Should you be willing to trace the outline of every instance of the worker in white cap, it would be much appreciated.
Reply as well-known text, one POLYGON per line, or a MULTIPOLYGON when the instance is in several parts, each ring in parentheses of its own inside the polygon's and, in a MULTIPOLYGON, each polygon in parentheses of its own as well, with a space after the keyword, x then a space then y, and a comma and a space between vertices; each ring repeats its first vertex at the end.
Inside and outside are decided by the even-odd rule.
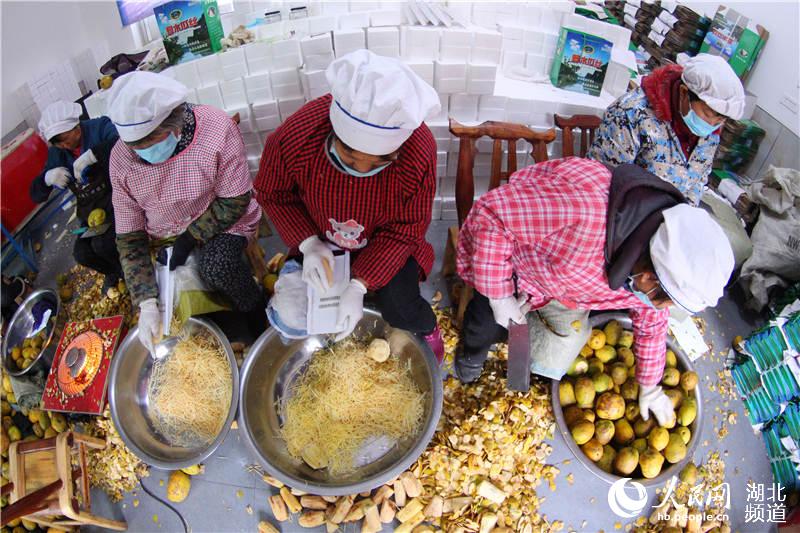
POLYGON ((679 57, 678 64, 658 68, 642 80, 642 86, 625 94, 606 109, 602 122, 595 135, 595 139, 586 156, 613 165, 628 163, 636 164, 676 186, 693 205, 698 205, 711 172, 713 159, 720 141, 719 132, 726 119, 739 120, 744 113, 745 95, 743 85, 733 70, 722 57, 704 54, 693 57, 679 57))
POLYGON ((436 144, 424 120, 441 109, 437 92, 400 61, 360 49, 335 60, 325 72, 331 93, 309 102, 289 118, 267 140, 255 185, 259 201, 285 243, 302 259, 302 278, 320 292, 331 288, 325 267, 333 262, 331 245, 351 252, 351 279, 340 299, 337 316, 338 339, 346 337, 353 331, 363 314, 363 300, 367 291, 375 291, 382 316, 394 327, 424 335, 438 358, 443 357, 443 342, 430 305, 420 296, 419 283, 432 269, 434 253, 425 236, 430 220, 436 185, 436 144))
MULTIPOLYGON (((35 203, 45 203, 54 189, 62 190, 69 188, 76 196, 77 217, 84 231, 89 227, 89 214, 96 210, 102 210, 108 223, 113 221, 113 213, 109 175, 109 158, 111 150, 118 139, 118 134, 108 117, 103 116, 95 119, 81 120, 82 110, 80 105, 72 102, 56 101, 45 108, 38 125, 42 137, 49 143, 48 156, 41 174, 31 182, 29 193, 35 203)), ((75 239, 73 254, 77 263, 92 269, 104 275, 104 288, 115 287, 123 275, 115 243, 115 235, 113 225, 93 228, 94 236, 75 239)))
POLYGON ((111 156, 111 176, 117 228, 117 242, 127 283, 134 303, 140 307, 139 336, 142 343, 151 351, 162 321, 157 302, 158 293, 150 251, 168 244, 172 246, 170 271, 184 265, 191 255, 206 287, 224 296, 223 300, 235 311, 247 313, 252 322, 239 340, 249 340, 266 326, 264 297, 253 279, 250 267, 242 258, 247 243, 254 235, 262 214, 253 196, 243 140, 237 125, 221 110, 209 106, 187 104, 187 88, 170 77, 147 72, 134 72, 115 79, 109 98, 109 114, 123 142, 117 144, 111 156))
POLYGON ((669 309, 674 305, 691 314, 717 304, 733 268, 733 255, 723 232, 704 210, 688 205, 679 190, 636 165, 623 164, 612 171, 600 162, 575 157, 540 163, 514 173, 507 184, 486 193, 476 201, 459 234, 457 265, 461 278, 475 289, 464 317, 462 342, 457 351, 454 370, 461 381, 472 382, 479 376, 491 345, 503 339, 510 324, 529 324, 531 372, 560 380, 590 336, 589 310, 629 310, 633 325, 636 380, 640 387, 640 409, 645 421, 652 412, 663 426, 674 416, 672 405, 659 386, 665 364, 669 309))

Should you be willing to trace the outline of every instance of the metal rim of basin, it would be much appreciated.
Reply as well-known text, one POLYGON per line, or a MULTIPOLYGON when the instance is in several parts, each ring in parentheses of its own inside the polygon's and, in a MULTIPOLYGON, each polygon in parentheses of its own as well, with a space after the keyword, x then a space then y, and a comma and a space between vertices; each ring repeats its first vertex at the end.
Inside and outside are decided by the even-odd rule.
MULTIPOLYGON (((661 485, 673 476, 677 476, 686 464, 691 461, 701 439, 703 427, 703 410, 701 386, 703 381, 699 381, 693 392, 697 403, 697 415, 690 427, 692 433, 685 458, 677 463, 671 465, 666 460, 664 464, 669 464, 668 468, 663 469, 659 475, 653 478, 632 478, 645 487, 653 487, 661 485)), ((552 380, 552 405, 558 428, 570 450, 577 460, 590 472, 607 483, 612 484, 625 477, 604 471, 586 456, 574 440, 564 418, 563 411, 560 404, 558 388, 560 381, 552 380)), ((616 320, 626 329, 632 329, 632 322, 627 313, 610 312, 597 314, 590 317, 590 326, 594 328, 603 325, 612 320, 616 320)), ((678 367, 688 371, 695 371, 694 365, 669 334, 666 341, 667 347, 675 353, 678 363, 678 367)))
POLYGON ((120 376, 119 372, 124 356, 131 344, 138 341, 138 327, 131 328, 112 359, 109 371, 108 400, 112 419, 115 427, 124 443, 137 457, 150 466, 164 470, 175 470, 188 467, 199 463, 211 456, 226 438, 236 417, 238 406, 240 377, 237 363, 228 339, 217 325, 207 320, 192 317, 186 322, 202 325, 213 333, 222 346, 231 367, 232 395, 228 414, 219 435, 201 452, 195 454, 189 459, 170 461, 151 456, 135 443, 120 421, 119 411, 122 406, 118 405, 115 385, 117 380, 129 378, 131 376, 120 376))
MULTIPOLYGON (((269 328, 252 346, 241 368, 239 427, 249 450, 269 475, 290 487, 321 496, 343 496, 372 490, 395 478, 405 471, 415 462, 428 446, 437 428, 442 409, 443 399, 442 381, 438 363, 428 344, 418 335, 407 332, 423 355, 430 371, 432 396, 431 403, 431 410, 423 428, 417 437, 416 443, 399 459, 390 467, 360 481, 344 485, 329 486, 313 482, 284 471, 273 464, 258 446, 248 420, 248 409, 245 396, 252 369, 267 342, 279 335, 273 328, 269 328)), ((382 316, 376 311, 365 308, 364 319, 382 316)))
MULTIPOLYGON (((2 340, 2 346, 3 364, 7 372, 15 378, 31 372, 39 366, 46 352, 55 350, 55 346, 51 347, 59 316, 62 310, 61 301, 58 292, 49 288, 42 288, 34 291, 26 298, 12 316, 2 340), (50 327, 50 331, 43 343, 39 353, 30 365, 24 369, 19 369, 12 365, 9 344, 11 336, 10 334, 19 323, 30 315, 32 306, 49 295, 55 303, 55 309, 51 316, 53 322, 50 327)), ((49 365, 44 370, 49 373, 49 365)))

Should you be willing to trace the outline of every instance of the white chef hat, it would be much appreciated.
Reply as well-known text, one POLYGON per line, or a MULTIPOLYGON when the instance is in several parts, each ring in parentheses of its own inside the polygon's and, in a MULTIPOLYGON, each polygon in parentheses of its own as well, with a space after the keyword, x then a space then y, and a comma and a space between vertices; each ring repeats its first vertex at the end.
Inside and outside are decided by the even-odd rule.
POLYGON ((708 54, 699 54, 694 57, 688 57, 683 54, 678 57, 678 63, 683 67, 682 80, 692 92, 716 112, 735 120, 739 120, 743 115, 745 104, 745 92, 741 81, 727 62, 721 57, 708 54))
POLYGON ((39 129, 43 137, 48 141, 57 135, 69 131, 79 124, 79 119, 82 113, 82 109, 80 105, 76 103, 63 101, 56 101, 47 106, 43 112, 40 120, 38 124, 39 129))
POLYGON ((650 240, 650 256, 661 286, 677 306, 690 313, 696 313, 709 306, 714 306, 722 295, 734 266, 734 256, 727 238, 721 227, 702 209, 682 204, 663 211, 664 220, 650 240))
POLYGON ((345 144, 354 149, 371 155, 384 155, 394 152, 406 141, 428 116, 439 112, 441 105, 436 91, 401 61, 377 55, 367 50, 362 49, 350 53, 334 61, 325 72, 333 97, 330 112, 330 118, 335 133, 345 144))
POLYGON ((117 78, 113 84, 109 98, 108 115, 114 124, 122 141, 133 142, 144 138, 158 127, 178 105, 186 102, 188 90, 183 84, 165 75, 142 71, 136 71, 117 78))

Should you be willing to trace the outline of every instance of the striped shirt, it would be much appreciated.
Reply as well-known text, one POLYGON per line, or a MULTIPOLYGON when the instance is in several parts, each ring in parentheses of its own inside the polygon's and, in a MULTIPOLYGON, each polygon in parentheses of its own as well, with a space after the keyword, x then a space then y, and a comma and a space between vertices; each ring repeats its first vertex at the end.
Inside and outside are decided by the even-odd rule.
POLYGON ((426 274, 430 272, 435 257, 432 247, 425 239, 425 234, 430 223, 435 187, 436 144, 429 129, 423 123, 402 146, 397 160, 376 175, 364 178, 350 176, 332 163, 328 155, 327 140, 332 130, 329 114, 331 95, 326 95, 308 103, 290 117, 267 139, 255 184, 258 201, 287 245, 294 250, 308 237, 316 235, 352 252, 351 274, 366 282, 368 288, 374 290, 384 287, 410 258, 414 258, 426 274))
POLYGON ((669 313, 644 306, 632 293, 624 289, 611 290, 605 269, 606 224, 611 173, 603 164, 588 159, 568 158, 540 163, 520 170, 511 176, 509 183, 488 192, 476 201, 460 232, 457 259, 458 272, 464 281, 489 298, 496 299, 514 295, 513 273, 517 274, 519 291, 528 295, 531 307, 536 310, 554 299, 570 308, 593 310, 630 309, 635 338, 636 376, 641 385, 652 385, 660 382, 665 361, 665 344, 669 313))

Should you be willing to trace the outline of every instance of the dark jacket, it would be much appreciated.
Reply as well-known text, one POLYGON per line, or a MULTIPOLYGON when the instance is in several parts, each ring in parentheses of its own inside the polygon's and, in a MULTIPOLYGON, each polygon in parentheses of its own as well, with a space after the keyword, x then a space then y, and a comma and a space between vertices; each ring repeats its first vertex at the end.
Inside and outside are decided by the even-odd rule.
POLYGON ((687 203, 686 199, 676 187, 634 164, 622 164, 613 169, 609 197, 607 225, 607 237, 605 253, 607 275, 611 289, 618 289, 623 285, 636 262, 663 220, 663 211, 681 203, 687 203))
POLYGON ((93 209, 100 208, 106 210, 106 221, 113 222, 112 190, 109 169, 109 161, 112 148, 116 144, 115 140, 96 145, 92 150, 98 162, 87 168, 87 184, 75 189, 77 217, 83 226, 88 226, 88 216, 93 209))
MULTIPOLYGON (((44 179, 46 172, 54 168, 65 167, 72 173, 72 169, 75 158, 71 151, 50 146, 48 150, 48 156, 42 173, 32 181, 29 191, 30 195, 34 202, 41 203, 46 202, 52 191, 52 187, 47 185, 44 179)), ((80 123, 82 134, 81 154, 102 144, 109 143, 112 148, 119 136, 116 129, 108 117, 103 117, 87 120, 80 123)), ((106 159, 106 174, 108 173, 106 159)))

